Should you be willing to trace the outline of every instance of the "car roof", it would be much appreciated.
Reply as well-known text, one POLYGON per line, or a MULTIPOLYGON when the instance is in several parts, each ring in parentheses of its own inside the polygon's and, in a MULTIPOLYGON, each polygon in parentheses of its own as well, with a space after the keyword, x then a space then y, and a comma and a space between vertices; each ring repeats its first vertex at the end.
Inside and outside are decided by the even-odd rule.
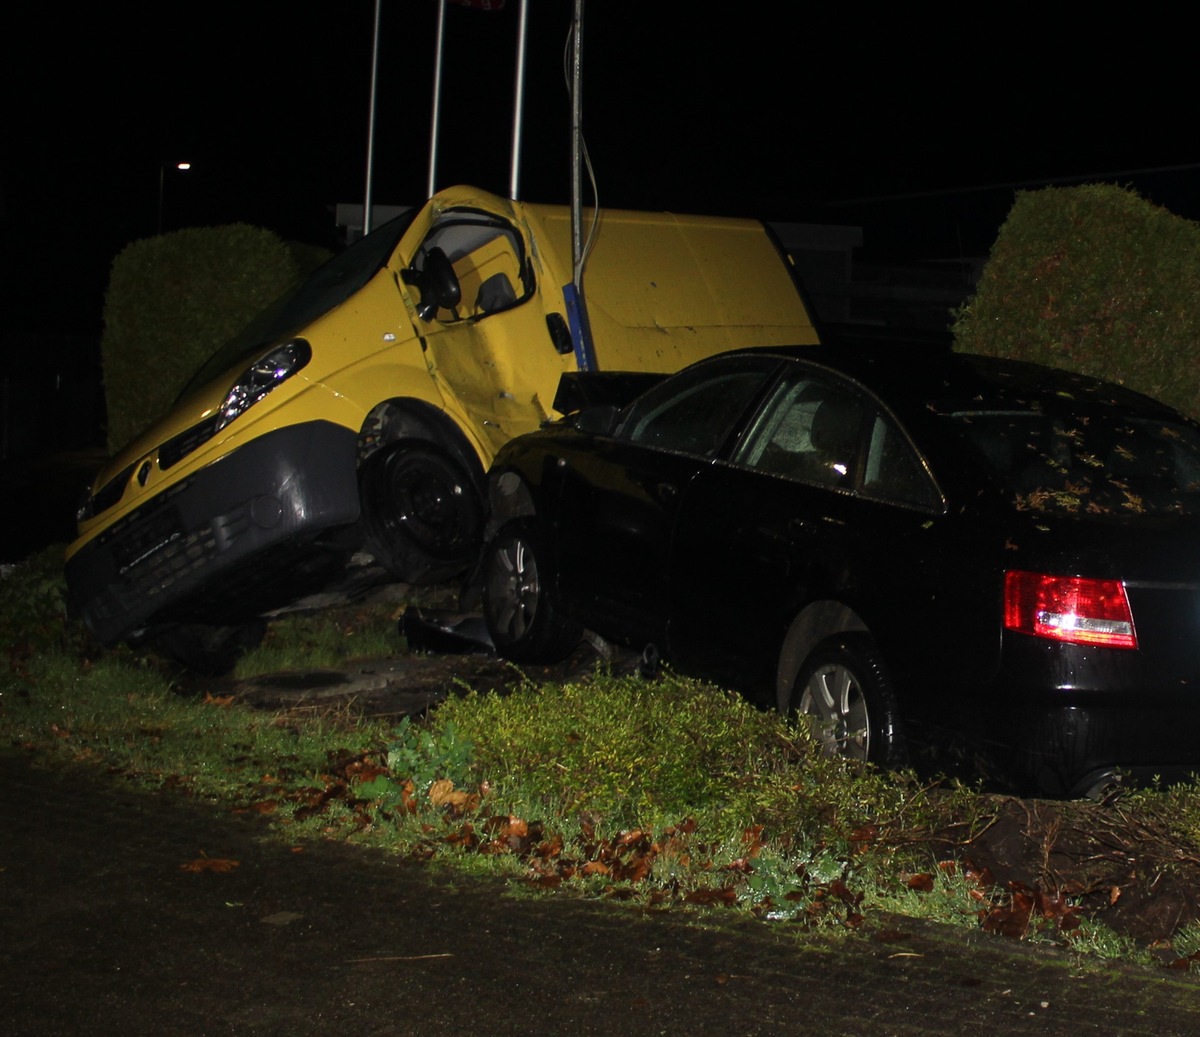
POLYGON ((848 338, 829 345, 811 346, 765 347, 736 352, 773 355, 818 364, 856 380, 900 412, 915 409, 938 412, 998 407, 1027 408, 1035 404, 1040 408, 1060 410, 1118 410, 1177 419, 1181 416, 1170 407, 1142 394, 1110 382, 1030 362, 952 351, 945 340, 879 337, 868 341, 848 338))

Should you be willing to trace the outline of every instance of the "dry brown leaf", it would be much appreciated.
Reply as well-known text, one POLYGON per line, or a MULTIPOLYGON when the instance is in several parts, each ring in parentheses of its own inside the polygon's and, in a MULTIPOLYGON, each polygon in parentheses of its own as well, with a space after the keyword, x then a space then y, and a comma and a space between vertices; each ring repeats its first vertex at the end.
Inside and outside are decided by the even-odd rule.
POLYGON ((214 873, 230 873, 240 865, 239 861, 229 859, 201 857, 180 865, 180 869, 188 872, 195 873, 209 872, 214 873))

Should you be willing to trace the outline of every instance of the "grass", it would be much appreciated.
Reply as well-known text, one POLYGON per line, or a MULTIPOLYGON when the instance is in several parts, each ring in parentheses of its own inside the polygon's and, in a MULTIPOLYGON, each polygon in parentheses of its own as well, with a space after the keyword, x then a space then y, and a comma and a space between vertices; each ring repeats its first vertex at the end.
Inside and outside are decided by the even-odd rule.
POLYGON ((271 623, 262 644, 239 660, 234 675, 243 679, 265 674, 300 669, 333 669, 352 659, 380 658, 396 653, 399 612, 393 604, 364 605, 336 613, 336 620, 323 613, 307 613, 287 615, 271 623))
MULTIPOLYGON (((966 842, 988 819, 984 797, 957 785, 926 787, 909 773, 883 773, 819 754, 805 726, 754 709, 739 697, 668 672, 654 683, 597 672, 589 681, 526 685, 515 692, 451 696, 424 720, 372 721, 349 713, 267 713, 219 697, 185 698, 174 691, 172 675, 152 658, 126 649, 102 651, 63 614, 60 553, 36 555, 0 580, 0 633, 9 649, 0 666, 0 731, 6 744, 45 758, 92 764, 142 784, 183 786, 193 796, 263 813, 288 840, 333 836, 473 872, 484 870, 539 888, 569 888, 653 904, 726 904, 765 918, 833 931, 855 931, 869 918, 905 916, 976 929, 982 925, 1123 960, 1146 961, 1146 950, 1083 917, 1065 901, 1053 912, 1013 913, 1019 896, 990 887, 944 852, 966 842)), ((243 676, 280 669, 337 666, 353 658, 395 654, 397 614, 389 606, 279 620, 262 648, 239 667, 243 676)), ((1131 795, 1125 803, 1142 824, 1166 833, 1183 856, 1200 848, 1200 789, 1189 787, 1131 795)), ((1176 944, 1181 957, 1200 951, 1200 926, 1181 927, 1176 944)))

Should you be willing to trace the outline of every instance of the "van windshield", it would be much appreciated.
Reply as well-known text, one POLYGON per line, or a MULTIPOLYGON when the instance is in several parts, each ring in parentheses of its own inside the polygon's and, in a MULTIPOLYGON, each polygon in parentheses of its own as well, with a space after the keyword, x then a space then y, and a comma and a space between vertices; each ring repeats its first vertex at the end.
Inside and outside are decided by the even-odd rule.
POLYGON ((368 234, 317 268, 295 289, 285 293, 261 312, 235 336, 208 359, 188 382, 180 394, 180 399, 243 360, 248 363, 269 346, 305 327, 364 287, 386 263, 419 210, 414 207, 368 234))

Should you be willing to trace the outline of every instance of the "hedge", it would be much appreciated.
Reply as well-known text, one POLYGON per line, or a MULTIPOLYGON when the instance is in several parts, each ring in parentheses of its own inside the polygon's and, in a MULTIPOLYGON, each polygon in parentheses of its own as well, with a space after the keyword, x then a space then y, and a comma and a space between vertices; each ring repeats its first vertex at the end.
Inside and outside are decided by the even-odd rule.
POLYGON ((298 279, 302 265, 290 247, 271 231, 240 224, 208 228, 191 228, 131 243, 114 260, 105 301, 101 354, 108 419, 107 446, 114 453, 168 409, 186 382, 208 357, 298 279))
POLYGON ((1179 217, 1124 188, 1109 184, 1020 192, 999 233, 974 296, 955 314, 954 331, 956 349, 1035 361, 1115 381, 1160 399, 1191 415, 1200 415, 1200 308, 1200 224, 1179 217))

